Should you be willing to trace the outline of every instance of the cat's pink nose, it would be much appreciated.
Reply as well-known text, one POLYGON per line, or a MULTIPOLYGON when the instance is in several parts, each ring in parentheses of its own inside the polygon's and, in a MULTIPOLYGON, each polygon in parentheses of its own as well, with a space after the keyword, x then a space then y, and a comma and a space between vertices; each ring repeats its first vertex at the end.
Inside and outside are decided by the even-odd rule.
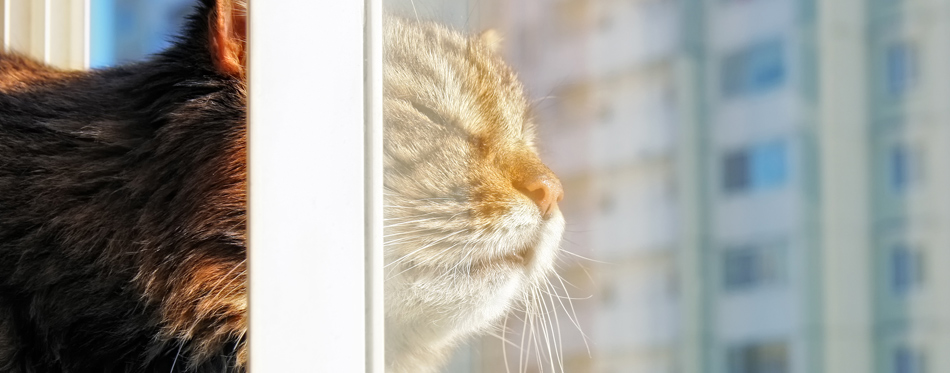
POLYGON ((557 203, 563 199, 563 189, 559 180, 551 171, 544 167, 544 170, 528 178, 523 179, 520 185, 516 186, 521 192, 527 196, 538 206, 539 210, 544 218, 548 218, 557 207, 557 203))

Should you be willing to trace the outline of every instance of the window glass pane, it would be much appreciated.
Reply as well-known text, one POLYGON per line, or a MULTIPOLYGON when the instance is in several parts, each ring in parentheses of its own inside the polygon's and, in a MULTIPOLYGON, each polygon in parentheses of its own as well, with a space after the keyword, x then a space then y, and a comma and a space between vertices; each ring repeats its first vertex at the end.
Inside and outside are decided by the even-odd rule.
POLYGON ((784 82, 785 76, 785 69, 782 43, 777 41, 772 41, 757 46, 749 51, 749 89, 751 93, 761 92, 780 85, 784 82))
POLYGON ((749 154, 745 151, 738 151, 727 154, 725 157, 723 167, 724 172, 723 176, 724 190, 727 192, 737 192, 745 190, 751 185, 750 181, 750 167, 749 154))
POLYGON ((725 155, 723 164, 724 178, 723 184, 725 192, 740 192, 748 190, 764 190, 779 187, 785 184, 788 172, 786 149, 785 143, 781 141, 775 141, 755 145, 749 148, 731 152, 725 155))
POLYGON ((757 189, 763 189, 777 187, 783 185, 786 181, 788 171, 787 166, 786 146, 784 142, 777 141, 756 146, 753 150, 752 156, 751 173, 752 185, 757 189))
POLYGON ((888 169, 889 184, 892 191, 902 193, 924 181, 924 176, 923 172, 924 166, 923 152, 919 149, 906 144, 893 145, 889 150, 888 169))
POLYGON ((770 342, 766 343, 760 343, 731 348, 728 353, 727 364, 729 373, 782 373, 789 372, 787 344, 781 342, 770 342))
POLYGON ((893 353, 893 373, 925 373, 925 359, 922 352, 907 346, 898 346, 893 353))
POLYGON ((909 182, 910 176, 909 168, 910 168, 908 156, 906 148, 902 147, 896 147, 891 151, 890 164, 891 185, 895 191, 903 191, 909 182))
POLYGON ((172 0, 152 1, 130 0, 92 0, 90 9, 91 13, 90 46, 92 68, 105 67, 143 59, 147 56, 161 51, 169 46, 184 25, 185 17, 189 15, 196 4, 197 0, 172 0))
POLYGON ((726 97, 747 95, 763 93, 782 85, 785 80, 786 70, 784 58, 783 45, 781 41, 775 40, 757 44, 724 57, 722 64, 722 90, 726 97))
POLYGON ((725 252, 725 285, 727 289, 734 289, 746 287, 754 285, 761 275, 760 260, 753 249, 733 249, 725 252))
POLYGON ((891 256, 891 282, 894 293, 898 295, 902 295, 919 286, 923 280, 923 253, 918 250, 911 249, 905 246, 899 245, 892 249, 891 256))
POLYGON ((913 46, 907 43, 899 42, 888 46, 886 49, 886 55, 887 89, 888 93, 895 95, 899 95, 904 93, 914 86, 916 82, 917 59, 916 52, 913 46))
POLYGON ((786 262, 785 251, 781 245, 771 244, 757 244, 752 246, 725 249, 723 254, 724 262, 724 286, 727 291, 747 290, 780 283, 783 279, 786 262))

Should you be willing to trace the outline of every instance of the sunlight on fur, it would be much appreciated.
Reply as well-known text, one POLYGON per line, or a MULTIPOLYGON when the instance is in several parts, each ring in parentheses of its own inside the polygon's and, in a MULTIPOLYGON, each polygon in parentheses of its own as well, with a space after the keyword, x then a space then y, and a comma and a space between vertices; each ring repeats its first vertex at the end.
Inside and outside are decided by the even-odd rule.
POLYGON ((518 371, 527 371, 527 359, 535 355, 543 368, 563 372, 558 307, 567 312, 570 325, 578 325, 563 279, 553 273, 565 222, 555 203, 564 196, 556 176, 540 161, 535 144, 535 125, 520 81, 498 54, 499 36, 493 31, 469 37, 434 23, 392 18, 385 25, 384 89, 385 151, 385 193, 387 362, 392 372, 436 372, 462 340, 486 332, 522 347, 518 371), (507 319, 512 312, 525 316, 519 341, 508 341, 507 319))

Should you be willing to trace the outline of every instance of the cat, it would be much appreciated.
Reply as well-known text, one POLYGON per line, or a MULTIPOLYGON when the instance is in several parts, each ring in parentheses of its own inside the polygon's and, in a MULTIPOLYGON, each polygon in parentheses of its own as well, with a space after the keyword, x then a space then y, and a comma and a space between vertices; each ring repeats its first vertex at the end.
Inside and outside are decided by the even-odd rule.
POLYGON ((243 371, 247 357, 246 226, 246 94, 243 57, 244 3, 204 0, 177 44, 146 62, 96 71, 59 71, 14 54, 0 54, 0 372, 200 372, 243 371))
POLYGON ((433 372, 443 363, 459 341, 475 333, 488 330, 520 300, 532 305, 540 294, 554 262, 565 223, 557 204, 563 197, 563 188, 554 173, 540 161, 535 144, 535 127, 521 82, 500 58, 498 34, 492 30, 471 38, 436 24, 389 18, 384 27, 384 172, 386 256, 386 357, 391 372, 433 372))
MULTIPOLYGON (((12 53, 0 53, 0 372, 244 372, 247 364, 246 211, 246 3, 236 0, 201 0, 175 46, 143 62, 103 70, 60 71, 12 53)), ((565 221, 557 206, 564 194, 558 178, 538 159, 533 123, 521 84, 499 57, 497 35, 489 32, 471 38, 434 24, 390 18, 385 21, 384 112, 386 308, 386 370, 393 373, 437 371, 461 339, 494 328, 505 314, 522 302, 533 302, 552 269, 565 221)))

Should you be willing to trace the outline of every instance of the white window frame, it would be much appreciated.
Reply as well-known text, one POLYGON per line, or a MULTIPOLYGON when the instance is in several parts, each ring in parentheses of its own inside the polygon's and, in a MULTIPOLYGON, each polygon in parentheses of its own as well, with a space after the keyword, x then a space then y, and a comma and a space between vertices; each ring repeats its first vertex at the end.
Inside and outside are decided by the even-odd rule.
POLYGON ((318 2, 310 0, 252 1, 249 8, 250 170, 250 260, 251 372, 383 372, 382 195, 382 135, 381 0, 361 2, 318 2))

